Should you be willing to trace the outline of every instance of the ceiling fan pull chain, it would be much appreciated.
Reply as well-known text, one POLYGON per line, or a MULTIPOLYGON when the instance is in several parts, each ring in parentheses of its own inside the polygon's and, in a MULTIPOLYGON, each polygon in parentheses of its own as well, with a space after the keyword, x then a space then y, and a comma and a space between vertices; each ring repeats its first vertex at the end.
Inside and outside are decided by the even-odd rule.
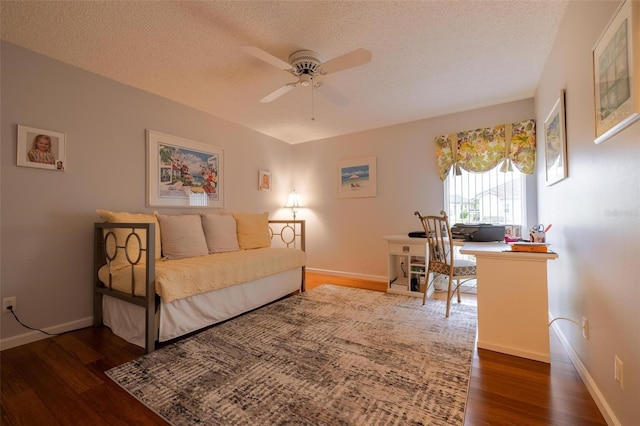
POLYGON ((311 89, 311 120, 314 121, 315 121, 314 103, 314 99, 315 85, 312 78, 311 89))

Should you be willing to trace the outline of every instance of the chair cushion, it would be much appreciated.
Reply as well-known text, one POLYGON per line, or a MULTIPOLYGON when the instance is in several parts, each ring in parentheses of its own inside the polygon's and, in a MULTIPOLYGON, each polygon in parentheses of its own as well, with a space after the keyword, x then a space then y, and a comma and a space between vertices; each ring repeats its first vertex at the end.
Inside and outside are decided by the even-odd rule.
POLYGON ((453 274, 455 276, 463 276, 476 275, 476 263, 473 261, 462 259, 454 259, 454 263, 453 274))

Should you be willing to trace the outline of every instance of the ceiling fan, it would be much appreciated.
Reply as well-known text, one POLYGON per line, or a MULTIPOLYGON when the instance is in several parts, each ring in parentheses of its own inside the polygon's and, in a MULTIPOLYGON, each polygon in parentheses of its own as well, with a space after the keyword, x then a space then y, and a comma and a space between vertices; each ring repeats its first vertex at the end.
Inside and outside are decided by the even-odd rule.
POLYGON ((372 56, 371 52, 363 48, 356 49, 346 54, 337 57, 323 63, 322 57, 317 52, 309 50, 299 50, 292 53, 288 58, 289 62, 284 61, 257 47, 251 46, 243 46, 242 50, 246 53, 255 57, 276 67, 287 71, 299 79, 294 82, 288 83, 259 100, 263 103, 269 103, 299 86, 307 87, 310 86, 315 90, 322 85, 321 81, 317 80, 317 77, 335 73, 350 68, 362 65, 371 61, 372 56))

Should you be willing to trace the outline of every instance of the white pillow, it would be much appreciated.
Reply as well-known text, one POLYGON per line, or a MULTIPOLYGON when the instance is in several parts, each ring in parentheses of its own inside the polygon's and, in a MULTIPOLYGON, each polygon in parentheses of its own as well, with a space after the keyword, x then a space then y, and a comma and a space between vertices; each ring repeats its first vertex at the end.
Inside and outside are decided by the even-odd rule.
POLYGON ((232 215, 206 214, 202 213, 201 217, 205 238, 209 253, 218 253, 223 252, 236 251, 240 249, 237 236, 236 227, 236 220, 232 215))
POLYGON ((179 259, 204 255, 208 254, 207 246, 202 226, 201 220, 199 215, 176 215, 170 216, 157 214, 160 224, 163 256, 169 259, 179 259))

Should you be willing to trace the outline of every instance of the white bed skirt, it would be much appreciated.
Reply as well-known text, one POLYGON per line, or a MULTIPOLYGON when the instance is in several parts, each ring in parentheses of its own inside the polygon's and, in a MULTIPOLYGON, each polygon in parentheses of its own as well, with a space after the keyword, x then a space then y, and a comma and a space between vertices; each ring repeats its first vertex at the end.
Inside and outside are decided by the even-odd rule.
MULTIPOLYGON (((163 342, 236 316, 283 297, 300 289, 302 274, 302 267, 290 270, 249 282, 206 293, 177 300, 167 304, 162 303, 155 321, 159 327, 159 341, 163 342)), ((118 336, 140 347, 145 347, 145 308, 108 296, 103 296, 103 324, 109 327, 118 336)))

